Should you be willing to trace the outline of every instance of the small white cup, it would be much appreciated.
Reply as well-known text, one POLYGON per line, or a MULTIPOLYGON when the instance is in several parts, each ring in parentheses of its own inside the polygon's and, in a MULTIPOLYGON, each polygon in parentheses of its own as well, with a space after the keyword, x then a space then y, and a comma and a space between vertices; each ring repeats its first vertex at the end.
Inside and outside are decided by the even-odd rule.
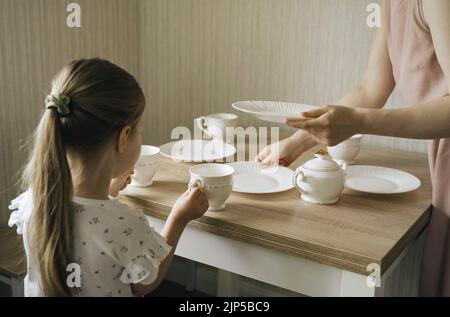
POLYGON ((328 152, 332 158, 340 164, 344 163, 350 165, 354 163, 354 159, 356 158, 360 151, 360 146, 362 137, 361 133, 350 138, 335 146, 327 147, 328 152))
POLYGON ((159 156, 160 150, 158 147, 143 145, 141 148, 141 152, 140 157, 134 169, 134 173, 132 176, 132 181, 131 186, 138 187, 150 187, 153 183, 153 178, 155 175, 159 166, 159 156))
POLYGON ((232 190, 232 178, 235 171, 233 167, 227 165, 211 163, 207 164, 202 164, 191 167, 189 170, 191 177, 189 188, 192 189, 193 184, 198 180, 201 184, 201 188, 205 191, 209 204, 209 211, 217 211, 225 209, 225 202, 231 194, 232 190))
POLYGON ((238 116, 234 114, 226 113, 218 113, 200 117, 194 120, 197 125, 208 137, 219 140, 223 141, 224 140, 228 143, 232 142, 234 138, 234 133, 231 135, 227 135, 227 128, 235 128, 238 124, 238 116))

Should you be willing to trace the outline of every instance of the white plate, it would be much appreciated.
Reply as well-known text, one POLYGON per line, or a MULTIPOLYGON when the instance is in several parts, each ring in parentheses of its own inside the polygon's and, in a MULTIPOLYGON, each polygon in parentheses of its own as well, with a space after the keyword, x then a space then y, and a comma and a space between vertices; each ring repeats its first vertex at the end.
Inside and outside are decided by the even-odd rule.
POLYGON ((179 141, 176 141, 165 144, 160 147, 160 153, 165 156, 177 161, 188 162, 211 162, 224 159, 232 156, 236 153, 236 149, 234 146, 219 141, 197 140, 183 140, 179 141))
POLYGON ((235 109, 251 115, 262 120, 274 123, 285 123, 288 118, 302 118, 301 113, 308 111, 318 107, 314 106, 294 103, 281 102, 267 101, 241 101, 232 104, 232 107, 235 109))
POLYGON ((358 165, 356 166, 349 166, 346 171, 346 181, 345 185, 346 187, 357 191, 378 194, 394 194, 410 192, 417 189, 422 185, 419 179, 413 175, 399 170, 376 166, 368 166, 358 165))
POLYGON ((277 193, 289 190, 293 188, 293 171, 288 168, 281 166, 272 167, 267 169, 260 169, 257 163, 240 161, 240 162, 231 163, 227 164, 231 166, 236 170, 233 176, 233 191, 242 193, 259 194, 277 193))

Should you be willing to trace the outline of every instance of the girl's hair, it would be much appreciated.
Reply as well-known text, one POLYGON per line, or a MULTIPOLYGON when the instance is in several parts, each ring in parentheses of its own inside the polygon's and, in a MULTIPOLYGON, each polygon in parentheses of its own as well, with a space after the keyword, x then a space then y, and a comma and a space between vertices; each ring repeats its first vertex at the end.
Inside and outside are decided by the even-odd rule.
POLYGON ((30 222, 30 234, 29 238, 32 256, 39 269, 41 286, 46 296, 68 296, 72 294, 66 283, 66 267, 72 260, 72 209, 73 184, 65 149, 85 155, 92 153, 118 133, 126 125, 135 126, 144 110, 145 102, 143 92, 134 77, 121 68, 105 60, 96 58, 76 60, 64 67, 52 81, 51 96, 68 96, 70 113, 62 116, 54 106, 45 110, 34 134, 33 145, 29 161, 24 170, 23 177, 23 185, 32 192, 34 206, 32 218, 30 222))

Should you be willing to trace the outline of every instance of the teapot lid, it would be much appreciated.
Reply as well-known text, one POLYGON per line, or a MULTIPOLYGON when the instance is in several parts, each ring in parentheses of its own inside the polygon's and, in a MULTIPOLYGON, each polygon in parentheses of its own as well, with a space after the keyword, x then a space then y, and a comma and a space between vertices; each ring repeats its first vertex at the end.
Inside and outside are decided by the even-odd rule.
POLYGON ((340 170, 340 167, 335 161, 328 158, 325 156, 329 153, 323 150, 321 150, 315 154, 316 158, 311 160, 307 162, 303 165, 304 168, 312 171, 321 172, 330 172, 340 170))

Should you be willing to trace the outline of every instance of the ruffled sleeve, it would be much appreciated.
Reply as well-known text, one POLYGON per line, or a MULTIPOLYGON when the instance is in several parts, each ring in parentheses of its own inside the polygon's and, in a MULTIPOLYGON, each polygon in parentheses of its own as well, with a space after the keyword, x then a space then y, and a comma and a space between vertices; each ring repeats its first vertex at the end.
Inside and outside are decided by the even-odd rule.
POLYGON ((16 226, 18 234, 23 234, 23 230, 26 214, 30 211, 27 209, 31 208, 31 200, 32 196, 30 190, 23 193, 19 196, 13 200, 11 202, 8 208, 11 212, 12 210, 8 223, 10 227, 16 226))
POLYGON ((143 213, 137 216, 125 226, 121 228, 119 235, 120 239, 116 241, 116 253, 120 262, 124 268, 120 276, 121 283, 129 284, 141 284, 148 285, 154 282, 158 275, 160 263, 170 254, 172 248, 167 243, 165 239, 149 225, 148 221, 143 213))

